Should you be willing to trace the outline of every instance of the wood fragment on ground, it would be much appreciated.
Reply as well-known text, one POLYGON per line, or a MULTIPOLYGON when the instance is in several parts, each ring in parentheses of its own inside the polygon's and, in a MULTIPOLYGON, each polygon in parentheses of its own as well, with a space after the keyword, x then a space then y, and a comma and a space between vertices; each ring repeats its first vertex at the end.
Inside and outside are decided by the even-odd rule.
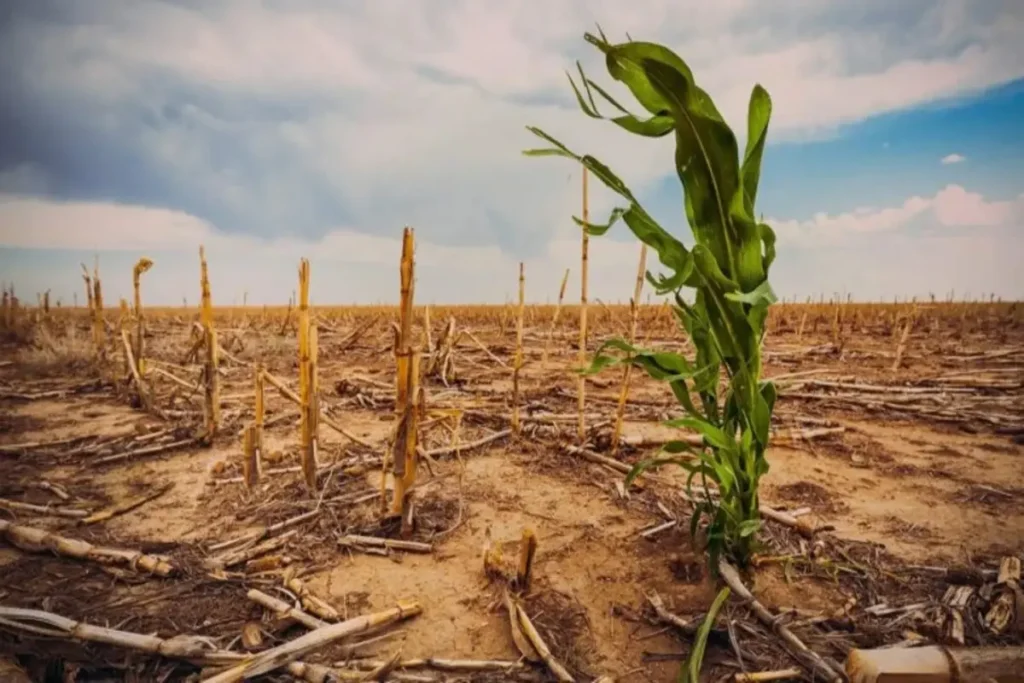
POLYGON ((845 671, 851 683, 984 683, 991 680, 1000 683, 1024 683, 1024 646, 964 648, 947 648, 939 646, 925 646, 914 648, 896 648, 865 650, 854 649, 849 653, 845 665, 845 671))
POLYGON ((89 511, 80 509, 63 507, 56 507, 48 505, 39 505, 26 503, 4 499, 0 499, 0 508, 14 512, 23 512, 43 516, 51 516, 75 519, 84 519, 89 517, 89 511))
POLYGON ((844 673, 827 662, 819 655, 811 650, 801 641, 762 604, 752 594, 742 582, 736 569, 726 561, 720 560, 718 566, 720 576, 737 597, 751 608, 764 625, 779 636, 793 657, 817 676, 831 683, 841 683, 844 679, 844 673))
POLYGON ((243 662, 206 679, 203 683, 237 683, 247 678, 252 678, 284 667, 303 656, 335 641, 360 633, 385 626, 420 614, 421 608, 417 601, 400 601, 396 606, 387 610, 358 617, 317 629, 250 658, 243 662))
POLYGON ((167 558, 142 553, 138 551, 96 546, 86 541, 61 536, 45 530, 11 523, 5 520, 0 520, 0 536, 16 547, 27 552, 54 552, 60 555, 105 564, 114 564, 162 577, 170 577, 178 571, 167 558))
POLYGON ((172 482, 165 485, 157 487, 143 494, 127 499, 105 509, 92 514, 81 520, 81 525, 86 525, 108 520, 116 516, 130 511, 169 492, 174 487, 174 483, 172 482))

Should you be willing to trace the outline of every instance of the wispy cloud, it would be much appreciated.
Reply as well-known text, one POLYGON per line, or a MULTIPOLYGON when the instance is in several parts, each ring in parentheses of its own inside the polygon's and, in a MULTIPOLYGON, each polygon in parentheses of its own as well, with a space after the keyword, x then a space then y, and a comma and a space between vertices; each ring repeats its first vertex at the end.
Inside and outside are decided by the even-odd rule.
POLYGON ((941 159, 941 164, 946 165, 957 164, 966 161, 966 157, 957 153, 953 153, 946 156, 941 159))
MULTIPOLYGON (((747 98, 755 81, 767 86, 774 100, 771 141, 819 140, 868 117, 964 95, 1024 77, 1021 43, 1024 16, 961 0, 907 0, 902 3, 728 0, 697 11, 673 0, 649 0, 640 14, 610 0, 486 4, 465 0, 255 3, 220 0, 178 3, 112 0, 68 4, 39 0, 17 5, 0 25, 0 191, 19 196, 1 204, 0 241, 9 245, 96 249, 193 249, 199 240, 231 252, 291 256, 302 250, 344 249, 335 262, 391 263, 393 241, 404 224, 415 225, 423 252, 453 257, 469 278, 469 260, 512 272, 520 259, 552 272, 555 283, 578 249, 569 216, 580 204, 577 170, 565 164, 523 159, 519 150, 534 144, 522 126, 533 123, 609 163, 643 197, 660 191, 672 169, 671 142, 638 140, 579 114, 563 73, 577 58, 602 83, 602 60, 580 37, 596 21, 611 35, 663 41, 684 56, 736 130, 745 130, 747 98)), ((357 295, 363 300, 390 295, 391 285, 368 278, 357 295)), ((608 194, 593 186, 591 211, 598 216, 613 204, 608 194)), ((874 224, 898 223, 915 207, 893 207, 874 224)), ((499 297, 504 284, 480 294, 499 297)))

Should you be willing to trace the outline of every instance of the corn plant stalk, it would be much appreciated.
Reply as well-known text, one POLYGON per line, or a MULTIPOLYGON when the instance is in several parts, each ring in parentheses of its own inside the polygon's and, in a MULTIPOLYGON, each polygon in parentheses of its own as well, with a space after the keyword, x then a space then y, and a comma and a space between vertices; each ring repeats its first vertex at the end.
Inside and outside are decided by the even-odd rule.
POLYGON ((251 488, 257 485, 262 474, 263 440, 263 433, 265 418, 265 382, 263 364, 258 362, 255 369, 254 378, 254 419, 251 425, 247 427, 243 437, 249 441, 245 444, 245 465, 243 475, 246 485, 251 488))
POLYGON ((140 287, 141 283, 141 275, 146 272, 152 267, 153 263, 150 259, 143 257, 133 267, 133 282, 134 308, 136 327, 133 348, 135 364, 138 375, 144 375, 144 316, 142 307, 140 287))
POLYGON ((411 347, 414 289, 414 233, 412 228, 406 227, 403 232, 402 251, 400 265, 400 321, 395 331, 394 352, 396 360, 396 422, 391 459, 394 482, 394 496, 392 500, 391 514, 405 516, 408 499, 407 492, 415 482, 417 462, 417 439, 419 416, 419 354, 411 347))
MULTIPOLYGON (((302 258, 300 262, 298 274, 299 278, 298 321, 297 335, 298 347, 299 381, 299 395, 302 401, 300 408, 304 416, 308 411, 308 372, 307 367, 309 360, 309 327, 310 323, 308 302, 309 298, 310 272, 308 259, 302 258)), ((304 448, 306 443, 305 431, 306 427, 304 425, 302 441, 304 448)))
MULTIPOLYGON (((646 268, 647 244, 641 244, 641 248, 633 295, 630 305, 629 344, 635 344, 640 301, 646 268)), ((624 364, 623 373, 618 401, 611 445, 613 455, 617 452, 621 435, 624 413, 629 390, 631 376, 632 364, 624 364)))
POLYGON ((61 536, 49 531, 0 520, 0 537, 6 540, 12 545, 27 552, 51 552, 63 556, 104 564, 125 566, 137 571, 165 577, 174 575, 178 569, 166 558, 131 550, 97 546, 83 540, 61 536))
MULTIPOLYGON (((586 364, 587 318, 588 304, 588 268, 589 232, 586 227, 589 220, 588 197, 588 170, 585 165, 582 170, 582 213, 583 229, 581 233, 581 305, 579 321, 579 337, 578 362, 581 368, 586 364)), ((580 446, 585 445, 586 437, 585 408, 586 377, 580 374, 577 385, 577 406, 578 410, 577 429, 577 434, 580 446)))
POLYGON ((202 338, 205 352, 204 361, 204 397, 205 407, 204 416, 205 442, 211 443, 216 434, 220 415, 219 379, 218 370, 218 342, 213 317, 212 299, 204 247, 199 246, 200 266, 201 299, 200 320, 202 328, 202 338))
POLYGON ((525 285, 524 264, 520 261, 519 268, 518 299, 518 305, 516 325, 516 338, 512 377, 513 400, 511 426, 514 435, 518 435, 520 428, 520 374, 523 363, 523 326, 525 303, 525 285))
POLYGON ((307 335, 307 351, 305 367, 305 387, 306 394, 302 408, 302 467, 306 484, 311 491, 316 491, 316 473, 318 465, 319 430, 319 390, 317 377, 318 343, 318 337, 316 325, 310 325, 307 335))
MULTIPOLYGON (((106 359, 105 347, 106 345, 106 333, 104 321, 104 310, 101 283, 98 270, 98 259, 97 257, 92 281, 93 283, 93 336, 96 353, 97 362, 101 369, 106 359)), ((16 308, 16 304, 12 307, 16 308)))
POLYGON ((545 341, 543 352, 542 363, 546 365, 548 358, 550 345, 553 339, 555 333, 565 294, 570 272, 567 267, 563 276, 560 287, 556 306, 552 318, 548 334, 545 341))
POLYGON ((91 316, 93 308, 93 294, 92 279, 85 264, 80 263, 83 272, 82 276, 85 284, 88 309, 91 316))
POLYGON ((602 344, 586 374, 622 362, 640 366, 651 376, 668 383, 685 416, 667 423, 671 426, 697 432, 703 443, 695 448, 682 439, 664 445, 670 455, 641 463, 629 474, 634 477, 647 467, 672 461, 689 471, 688 490, 693 481, 715 484, 721 496, 713 502, 708 496, 696 503, 691 525, 693 535, 706 522, 710 566, 716 572, 721 554, 745 564, 750 560, 759 523, 758 484, 769 468, 765 456, 776 392, 772 383, 761 380, 762 343, 769 305, 776 299, 766 276, 775 256, 775 235, 769 226, 756 220, 755 201, 771 108, 770 96, 760 85, 754 88, 750 100, 746 149, 741 160, 736 137, 682 59, 664 46, 637 40, 611 45, 603 35, 584 37, 603 54, 609 74, 626 86, 650 117, 633 116, 580 70, 580 85, 570 78, 579 106, 588 117, 604 119, 595 102, 594 92, 617 111, 611 121, 628 132, 655 139, 671 134, 675 141, 675 166, 682 186, 685 214, 695 241, 691 249, 657 223, 625 183, 612 170, 592 156, 577 154, 538 128, 527 128, 551 146, 524 152, 530 156, 564 156, 581 164, 627 203, 613 210, 606 224, 592 224, 586 215, 576 221, 588 234, 602 235, 621 219, 639 240, 653 248, 667 274, 647 275, 657 294, 673 294, 675 314, 688 333, 697 354, 693 360, 676 353, 645 351, 617 338, 602 344), (693 290, 693 300, 683 299, 683 289, 693 290), (724 369, 726 391, 720 395, 724 369))

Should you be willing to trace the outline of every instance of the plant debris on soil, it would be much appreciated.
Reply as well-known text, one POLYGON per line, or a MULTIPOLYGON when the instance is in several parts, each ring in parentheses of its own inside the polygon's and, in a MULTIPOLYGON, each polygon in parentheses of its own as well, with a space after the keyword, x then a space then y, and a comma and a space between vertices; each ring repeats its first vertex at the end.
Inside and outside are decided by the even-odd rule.
MULTIPOLYGON (((88 313, 63 308, 6 331, 0 368, 0 664, 6 655, 35 681, 193 681, 212 678, 344 623, 352 630, 292 655, 251 680, 564 681, 674 681, 719 585, 691 538, 684 472, 662 467, 624 487, 624 473, 679 433, 659 424, 677 411, 664 386, 633 374, 619 449, 610 448, 621 374, 611 371, 587 379, 584 444, 577 437, 576 317, 568 306, 552 327, 553 307, 527 307, 518 388, 521 433, 511 431, 516 330, 513 307, 434 307, 415 322, 425 339, 424 406, 411 528, 381 514, 395 482, 381 474, 395 427, 395 361, 390 352, 394 308, 318 308, 320 409, 341 431, 321 422, 315 491, 302 478, 298 406, 267 385, 260 480, 246 487, 242 432, 254 416, 253 375, 258 365, 290 386, 298 386, 295 312, 218 308, 215 320, 221 353, 219 429, 211 444, 203 444, 202 359, 192 355, 194 312, 180 308, 147 311, 145 380, 153 394, 143 402, 112 345, 106 364, 97 364, 88 313), (537 542, 527 586, 521 585, 520 557, 531 533, 537 542), (97 638, 100 628, 123 634, 97 638)), ((704 668, 709 681, 740 673, 797 668, 800 678, 818 680, 777 635, 781 625, 836 670, 853 647, 1024 644, 1024 600, 1019 576, 1024 540, 1024 316, 1015 303, 929 305, 784 305, 773 307, 766 344, 766 370, 780 388, 769 471, 763 482, 761 547, 743 581, 775 621, 766 624, 752 603, 733 598, 712 627, 704 668)), ((638 330, 646 347, 686 347, 667 308, 643 305, 638 330)), ((629 307, 592 308, 588 353, 625 327, 629 307)))

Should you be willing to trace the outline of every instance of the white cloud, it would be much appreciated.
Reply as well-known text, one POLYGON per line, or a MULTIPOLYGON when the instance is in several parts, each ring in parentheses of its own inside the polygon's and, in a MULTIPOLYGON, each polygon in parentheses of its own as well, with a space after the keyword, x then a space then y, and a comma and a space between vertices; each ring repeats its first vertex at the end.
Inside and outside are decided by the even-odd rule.
POLYGON ((958 185, 950 184, 931 197, 912 196, 896 207, 862 207, 846 213, 834 215, 820 213, 807 220, 770 220, 781 242, 806 246, 847 240, 860 235, 894 231, 912 226, 929 227, 998 227, 1024 224, 1024 193, 1012 200, 994 201, 986 200, 981 194, 968 191, 958 185))
MULTIPOLYGON (((236 226, 269 233, 318 234, 342 212, 319 208, 310 186, 346 208, 346 220, 372 232, 404 221, 431 228, 443 244, 515 242, 524 253, 578 204, 576 188, 563 181, 572 170, 567 164, 524 160, 518 151, 534 143, 522 126, 535 123, 577 148, 595 152, 641 192, 663 178, 672 158, 668 143, 640 141, 563 107, 570 97, 564 73, 579 56, 594 78, 607 85, 599 55, 580 38, 597 21, 613 36, 663 41, 686 59, 736 130, 744 131, 747 101, 752 84, 762 81, 775 99, 771 139, 820 137, 842 124, 1024 77, 1020 13, 995 16, 961 0, 932 2, 920 12, 891 12, 883 6, 790 0, 769 3, 735 0, 709 5, 650 0, 639 13, 611 0, 547 3, 540 0, 481 5, 470 0, 412 3, 382 0, 372 3, 281 3, 209 2, 183 7, 169 3, 98 0, 76 11, 78 21, 12 21, 6 43, 28 91, 76 114, 77 125, 105 132, 158 172, 181 209, 206 216, 232 215, 236 226)), ((594 211, 599 213, 609 201, 597 190, 594 211)))
MULTIPOLYGON (((51 288, 69 300, 78 286, 76 260, 88 260, 93 250, 100 254, 110 299, 130 294, 130 267, 144 253, 158 264, 147 276, 147 299, 155 304, 178 303, 183 295, 193 300, 198 275, 196 249, 200 242, 206 246, 217 302, 239 303, 245 291, 250 303, 282 303, 294 287, 294 270, 300 258, 311 258, 314 300, 324 303, 392 302, 396 299, 401 227, 384 236, 339 226, 317 241, 288 238, 261 239, 218 231, 203 220, 178 212, 136 206, 78 202, 60 202, 0 196, 0 259, 6 272, 29 291, 51 288), (29 266, 20 264, 11 246, 44 250, 29 266), (66 257, 67 248, 80 252, 66 257)), ((946 290, 994 291, 1007 297, 1024 295, 1024 284, 1014 256, 1023 247, 1020 228, 1024 227, 1024 194, 1012 200, 992 200, 951 184, 930 197, 915 196, 894 207, 861 209, 837 216, 822 214, 805 221, 768 219, 779 235, 779 259, 772 279, 781 295, 794 296, 848 289, 858 296, 881 298, 946 290), (936 271, 935 264, 955 264, 955 271, 936 271)), ((422 303, 496 303, 515 297, 518 257, 496 245, 440 245, 427 230, 417 230, 417 298, 422 303)), ((570 227, 545 242, 536 255, 525 260, 528 301, 554 300, 564 269, 571 269, 569 301, 577 300, 580 253, 578 233, 570 227)), ((590 297, 607 301, 625 301, 630 295, 639 249, 638 242, 595 237, 589 242, 590 297)), ((652 254, 647 264, 656 270, 658 258, 652 254)))
POLYGON ((966 161, 966 157, 957 153, 953 153, 946 156, 941 159, 941 163, 944 165, 948 165, 957 164, 966 161))

